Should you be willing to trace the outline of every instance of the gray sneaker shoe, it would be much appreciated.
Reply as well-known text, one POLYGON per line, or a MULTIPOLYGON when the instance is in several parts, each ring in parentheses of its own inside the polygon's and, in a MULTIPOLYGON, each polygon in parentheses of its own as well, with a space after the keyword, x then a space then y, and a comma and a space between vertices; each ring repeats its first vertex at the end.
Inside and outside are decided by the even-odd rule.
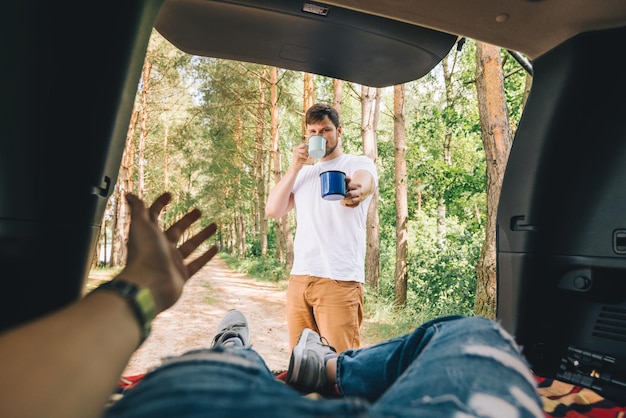
POLYGON ((227 312, 218 325, 217 333, 214 338, 212 346, 219 345, 226 345, 227 343, 238 346, 249 346, 250 340, 248 323, 243 313, 235 309, 232 309, 227 312))
POLYGON ((286 381, 288 384, 312 390, 316 390, 325 389, 328 383, 326 375, 325 360, 330 355, 336 355, 336 349, 329 345, 327 340, 311 329, 305 328, 302 332, 297 344, 292 351, 286 381))

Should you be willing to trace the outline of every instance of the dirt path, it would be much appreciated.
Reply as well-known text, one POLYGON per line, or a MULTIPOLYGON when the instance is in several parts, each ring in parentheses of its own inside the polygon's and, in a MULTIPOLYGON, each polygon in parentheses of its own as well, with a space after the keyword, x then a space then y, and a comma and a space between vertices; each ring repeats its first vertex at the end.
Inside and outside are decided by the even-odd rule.
POLYGON ((160 364, 163 357, 180 354, 191 349, 210 346, 220 320, 228 309, 235 308, 243 312, 249 321, 252 346, 265 360, 271 371, 283 371, 287 369, 289 358, 285 303, 286 298, 285 283, 274 284, 256 281, 244 275, 230 270, 222 259, 216 257, 200 270, 187 284, 179 301, 170 309, 160 314, 154 321, 150 337, 134 354, 124 372, 125 377, 143 373, 160 364))

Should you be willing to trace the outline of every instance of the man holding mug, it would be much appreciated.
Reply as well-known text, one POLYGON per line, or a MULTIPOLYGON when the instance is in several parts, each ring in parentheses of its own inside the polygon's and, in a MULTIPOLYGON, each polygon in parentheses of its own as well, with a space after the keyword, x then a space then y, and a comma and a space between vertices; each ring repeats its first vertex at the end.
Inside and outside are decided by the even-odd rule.
POLYGON ((325 138, 325 152, 315 165, 305 165, 309 157, 308 144, 300 144, 293 149, 291 166, 269 194, 265 210, 267 215, 278 219, 295 208, 297 228, 294 243, 294 260, 287 291, 287 317, 290 349, 294 348, 302 331, 306 328, 312 329, 324 337, 339 352, 360 346, 360 330, 363 312, 363 286, 365 279, 364 269, 366 246, 366 223, 368 208, 378 181, 375 164, 367 156, 356 156, 343 153, 341 138, 342 129, 338 112, 330 105, 318 103, 308 109, 305 116, 307 138, 318 136, 325 138), (322 199, 320 174, 328 171, 339 171, 345 173, 346 190, 345 197, 337 201, 322 199))

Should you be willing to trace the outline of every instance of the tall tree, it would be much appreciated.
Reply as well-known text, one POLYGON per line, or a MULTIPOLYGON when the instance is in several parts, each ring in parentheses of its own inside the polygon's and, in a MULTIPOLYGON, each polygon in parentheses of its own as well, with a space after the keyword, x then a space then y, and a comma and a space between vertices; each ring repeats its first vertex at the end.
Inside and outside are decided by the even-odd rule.
POLYGON ((116 267, 122 266, 126 260, 126 239, 130 222, 128 206, 125 199, 125 194, 133 190, 133 184, 132 180, 134 164, 134 137, 139 114, 135 108, 132 113, 123 154, 116 187, 114 194, 115 209, 113 219, 111 266, 116 267))
POLYGON ((493 318, 496 314, 497 293, 496 284, 496 238, 497 208, 505 169, 512 141, 512 136, 507 109, 500 49, 492 45, 480 42, 476 42, 476 86, 482 137, 486 158, 487 184, 487 217, 485 229, 485 237, 477 267, 477 288, 474 309, 477 314, 493 318))
POLYGON ((343 93, 343 84, 342 80, 333 79, 333 102, 332 106, 336 109, 341 116, 342 107, 343 93))
MULTIPOLYGON (((281 163, 281 157, 279 137, 278 102, 278 68, 274 67, 270 67, 270 125, 271 171, 274 182, 277 183, 280 179, 282 170, 281 163)), ((285 244, 285 239, 282 226, 282 219, 275 219, 276 241, 276 255, 281 263, 286 263, 285 244)), ((269 193, 270 182, 268 180, 266 193, 269 193)))
POLYGON ((397 306, 405 306, 407 298, 407 267, 408 245, 408 218, 406 156, 407 145, 406 140, 404 106, 404 84, 394 86, 394 106, 393 110, 394 128, 395 196, 396 218, 396 255, 394 289, 394 304, 397 306))
POLYGON ((169 159, 168 146, 170 130, 169 111, 165 109, 162 114, 163 116, 163 180, 163 191, 170 191, 169 180, 169 159))
POLYGON ((303 103, 302 124, 302 141, 306 141, 306 127, 305 114, 308 108, 314 104, 315 100, 315 82, 314 75, 310 73, 304 73, 303 103))
POLYGON ((263 65, 259 80, 259 100, 257 112, 257 122, 255 136, 255 148, 254 163, 255 175, 257 186, 257 192, 254 219, 259 226, 256 231, 259 237, 261 249, 261 254, 264 258, 267 254, 267 227, 268 221, 264 209, 266 197, 266 175, 265 177, 266 158, 265 129, 266 125, 265 121, 266 101, 267 75, 267 67, 263 65))
POLYGON ((146 58, 143 69, 142 77, 141 100, 141 118, 138 147, 138 188, 137 193, 138 197, 143 199, 145 190, 145 162, 146 160, 144 156, 145 152, 146 138, 148 134, 147 129, 148 117, 149 113, 148 111, 149 107, 148 103, 149 99, 150 81, 152 64, 148 57, 146 58))
POLYGON ((239 173, 234 180, 236 186, 235 190, 236 196, 236 202, 234 217, 236 244, 236 250, 238 255, 244 259, 246 256, 246 230, 243 209, 243 192, 242 187, 243 161, 244 135, 243 134, 243 116, 238 112, 236 116, 236 129, 234 133, 235 146, 238 151, 235 156, 237 166, 239 173))
MULTIPOLYGON (((309 73, 304 73, 303 103, 302 124, 302 130, 301 135, 303 143, 307 141, 306 132, 306 124, 305 115, 308 108, 312 106, 315 102, 315 79, 313 74, 309 73)), ((306 164, 315 164, 315 159, 309 157, 306 164)))
MULTIPOLYGON (((455 54, 446 56, 442 61, 442 66, 446 103, 446 109, 443 114, 450 114, 453 108, 453 97, 452 78, 454 65, 450 67, 448 60, 456 61, 456 52, 455 54)), ((443 193, 439 196, 437 210, 437 228, 439 245, 443 246, 445 242, 446 232, 446 219, 447 213, 446 202, 443 193)), ((452 166, 452 130, 451 125, 445 117, 443 137, 443 158, 444 164, 448 167, 452 166)))
MULTIPOLYGON (((378 163, 378 158, 376 134, 378 125, 379 110, 380 102, 380 90, 372 87, 361 86, 361 126, 364 154, 374 161, 374 165, 378 163)), ((371 201, 368 211, 366 226, 367 230, 367 238, 365 264, 365 279, 367 284, 374 289, 379 289, 380 273, 380 236, 378 206, 379 191, 377 187, 371 201)))

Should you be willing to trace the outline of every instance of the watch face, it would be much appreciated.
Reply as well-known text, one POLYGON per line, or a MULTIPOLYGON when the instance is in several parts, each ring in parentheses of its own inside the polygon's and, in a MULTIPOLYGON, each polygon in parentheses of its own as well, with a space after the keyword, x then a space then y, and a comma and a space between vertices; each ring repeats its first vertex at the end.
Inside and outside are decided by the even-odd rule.
POLYGON ((138 292, 135 297, 136 302, 140 306, 143 313, 147 322, 150 323, 156 315, 156 309, 154 300, 153 296, 151 292, 148 288, 141 288, 138 292))

